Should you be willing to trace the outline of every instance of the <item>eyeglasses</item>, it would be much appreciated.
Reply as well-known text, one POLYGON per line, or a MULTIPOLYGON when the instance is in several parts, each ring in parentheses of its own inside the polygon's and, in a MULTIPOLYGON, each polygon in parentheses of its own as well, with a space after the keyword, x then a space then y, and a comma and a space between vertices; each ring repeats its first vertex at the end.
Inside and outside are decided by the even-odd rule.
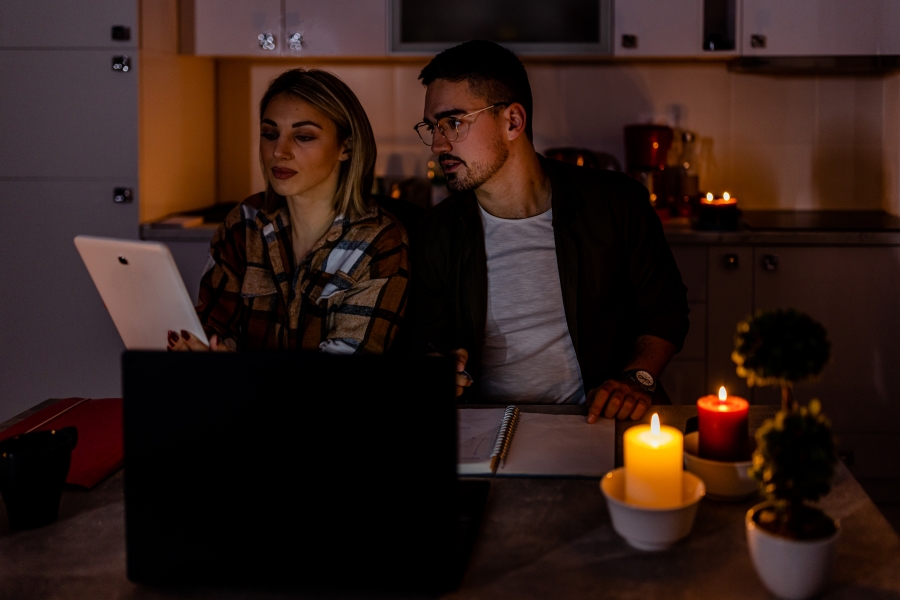
POLYGON ((462 119, 464 119, 496 107, 509 105, 509 102, 500 102, 492 105, 464 115, 458 116, 449 116, 439 120, 436 125, 424 121, 415 125, 414 128, 425 145, 432 147, 435 130, 438 130, 445 139, 451 143, 464 140, 468 132, 471 123, 462 119))

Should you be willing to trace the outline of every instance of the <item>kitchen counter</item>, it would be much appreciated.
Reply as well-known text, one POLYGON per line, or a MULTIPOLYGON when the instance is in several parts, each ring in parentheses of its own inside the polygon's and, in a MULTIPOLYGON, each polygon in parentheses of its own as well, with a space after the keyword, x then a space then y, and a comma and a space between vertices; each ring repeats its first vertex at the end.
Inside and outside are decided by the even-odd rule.
POLYGON ((731 246, 754 245, 900 245, 900 218, 883 211, 748 211, 743 212, 741 229, 734 231, 700 231, 692 228, 687 218, 673 218, 664 223, 666 238, 672 245, 727 245, 731 246))
MULTIPOLYGON (((700 231, 692 228, 687 218, 674 218, 664 222, 664 230, 669 243, 675 245, 900 245, 900 218, 883 211, 744 211, 742 228, 737 231, 700 231)), ((201 226, 183 229, 157 228, 150 224, 141 224, 140 239, 167 242, 209 242, 218 227, 219 223, 206 223, 201 226)))

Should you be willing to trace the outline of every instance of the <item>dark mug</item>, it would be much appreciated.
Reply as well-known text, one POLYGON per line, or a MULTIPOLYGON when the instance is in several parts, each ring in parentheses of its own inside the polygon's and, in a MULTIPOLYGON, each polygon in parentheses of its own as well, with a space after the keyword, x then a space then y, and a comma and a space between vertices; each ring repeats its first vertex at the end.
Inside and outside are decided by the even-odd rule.
POLYGON ((67 427, 57 430, 31 432, 19 435, 0 442, 0 490, 8 513, 10 528, 14 530, 33 529, 56 521, 63 487, 70 467, 71 453, 77 443, 78 435, 76 427, 67 427))

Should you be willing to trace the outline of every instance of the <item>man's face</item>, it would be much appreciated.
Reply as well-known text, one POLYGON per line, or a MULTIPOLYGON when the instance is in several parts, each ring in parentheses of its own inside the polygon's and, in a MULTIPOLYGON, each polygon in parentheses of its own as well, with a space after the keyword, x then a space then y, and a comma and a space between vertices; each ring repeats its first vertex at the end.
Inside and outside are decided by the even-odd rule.
POLYGON ((467 126, 467 132, 464 138, 452 142, 447 140, 435 126, 432 146, 432 151, 439 156, 439 161, 447 179, 448 190, 455 193, 473 190, 484 184, 505 164, 509 154, 507 138, 503 134, 502 110, 488 110, 466 118, 462 116, 490 106, 488 102, 472 94, 467 82, 451 82, 439 79, 428 85, 426 89, 424 120, 433 125, 447 117, 459 117, 467 126))

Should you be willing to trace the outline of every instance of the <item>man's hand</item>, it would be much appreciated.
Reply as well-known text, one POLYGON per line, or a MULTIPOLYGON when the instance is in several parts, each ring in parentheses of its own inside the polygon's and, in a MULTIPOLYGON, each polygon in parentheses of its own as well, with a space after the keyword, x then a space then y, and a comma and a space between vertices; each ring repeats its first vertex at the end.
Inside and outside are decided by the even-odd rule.
POLYGON ((213 334, 209 339, 210 343, 209 347, 204 344, 194 336, 190 335, 187 331, 182 330, 180 335, 172 331, 168 331, 168 344, 167 349, 170 351, 211 351, 229 352, 233 350, 220 341, 217 335, 213 334))
POLYGON ((625 380, 618 380, 612 379, 605 382, 599 387, 589 392, 586 400, 591 403, 587 419, 589 423, 595 423, 600 416, 611 419, 615 418, 622 420, 629 418, 636 421, 642 417, 651 403, 651 396, 635 383, 625 380))
POLYGON ((451 352, 450 355, 456 359, 456 395, 457 397, 461 396, 466 387, 472 386, 473 380, 465 372, 465 367, 468 360, 468 352, 464 348, 460 348, 451 352))

